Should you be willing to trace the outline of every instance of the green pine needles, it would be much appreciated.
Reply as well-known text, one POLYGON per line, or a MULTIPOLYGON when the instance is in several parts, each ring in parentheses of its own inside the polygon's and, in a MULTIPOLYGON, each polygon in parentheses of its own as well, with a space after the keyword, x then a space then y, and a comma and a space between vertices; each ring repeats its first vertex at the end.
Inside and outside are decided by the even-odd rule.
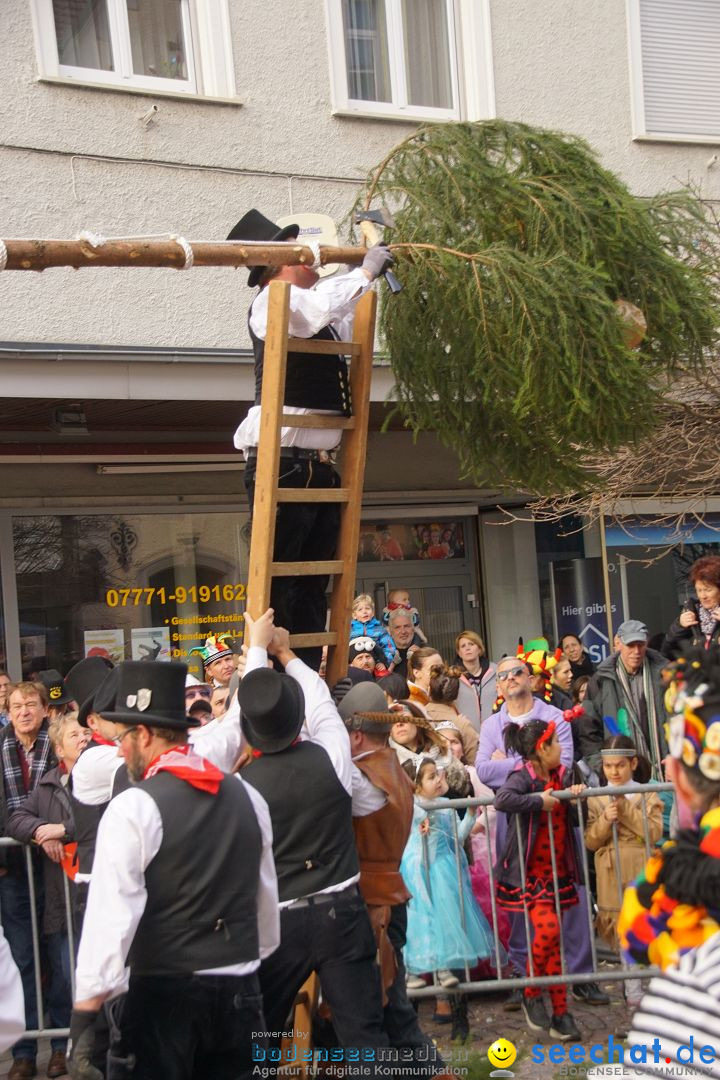
POLYGON ((601 167, 589 146, 578 138, 521 124, 497 121, 427 125, 396 147, 370 176, 357 208, 379 200, 393 210, 397 226, 389 236, 405 291, 383 303, 382 326, 396 380, 397 403, 406 425, 415 432, 432 429, 458 453, 464 472, 475 481, 547 494, 592 487, 593 477, 583 466, 585 456, 631 444, 653 429, 665 394, 682 376, 701 370, 716 348, 718 336, 717 255, 700 202, 688 191, 647 199, 636 198, 616 176, 601 167), (620 298, 640 307, 649 330, 638 348, 629 349, 614 302, 620 298))

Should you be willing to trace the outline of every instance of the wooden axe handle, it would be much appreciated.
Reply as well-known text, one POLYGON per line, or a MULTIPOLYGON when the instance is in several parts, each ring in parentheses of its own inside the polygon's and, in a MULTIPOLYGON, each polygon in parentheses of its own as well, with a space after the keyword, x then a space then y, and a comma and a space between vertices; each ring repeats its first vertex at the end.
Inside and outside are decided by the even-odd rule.
POLYGON ((372 222, 365 220, 360 220, 359 225, 362 233, 368 247, 374 246, 381 242, 381 235, 377 226, 372 222))

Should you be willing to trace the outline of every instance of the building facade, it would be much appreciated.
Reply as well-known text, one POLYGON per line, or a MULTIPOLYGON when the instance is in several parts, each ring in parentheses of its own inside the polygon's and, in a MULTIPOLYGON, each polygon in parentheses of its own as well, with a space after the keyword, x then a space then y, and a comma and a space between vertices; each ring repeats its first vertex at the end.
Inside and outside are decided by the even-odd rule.
MULTIPOLYGON (((0 6, 0 38, 3 42, 2 236, 72 238, 85 229, 104 236, 179 234, 191 240, 220 240, 252 205, 274 219, 304 212, 327 212, 346 234, 348 212, 366 173, 420 121, 500 116, 578 134, 641 196, 690 182, 706 200, 720 200, 720 102, 715 59, 720 38, 720 8, 711 0, 679 5, 671 0, 390 0, 8 0, 0 6)), ((253 373, 246 319, 250 299, 244 270, 98 270, 0 274, 3 320, 0 347, 0 550, 5 662, 15 677, 35 666, 65 667, 94 648, 129 657, 185 655, 206 631, 239 626, 247 574, 248 510, 232 434, 253 399, 253 373)), ((494 655, 514 648, 518 636, 563 630, 562 609, 594 607, 600 538, 596 529, 553 530, 507 519, 497 507, 522 505, 522 495, 468 485, 452 456, 431 433, 414 442, 398 423, 381 432, 392 387, 391 369, 380 356, 373 375, 372 410, 358 584, 381 604, 392 585, 409 587, 431 641, 449 655, 456 631, 466 625, 487 634, 494 655)), ((608 537, 619 611, 642 617, 648 583, 615 535, 608 537)), ((664 602, 646 611, 658 628, 675 610, 678 598, 663 578, 664 602)), ((684 538, 691 544, 713 544, 712 536, 684 538)))

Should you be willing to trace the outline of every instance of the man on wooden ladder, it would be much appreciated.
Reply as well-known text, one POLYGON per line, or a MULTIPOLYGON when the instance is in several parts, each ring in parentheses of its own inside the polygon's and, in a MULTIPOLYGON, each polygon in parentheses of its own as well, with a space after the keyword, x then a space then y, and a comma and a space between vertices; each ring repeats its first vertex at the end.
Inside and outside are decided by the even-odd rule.
MULTIPOLYGON (((260 419, 260 397, 268 313, 268 284, 272 279, 290 282, 289 335, 300 338, 351 340, 355 304, 371 285, 395 260, 383 244, 369 249, 361 267, 320 281, 315 270, 305 265, 251 268, 247 284, 261 287, 250 308, 248 323, 255 356, 255 402, 234 436, 234 445, 245 454, 245 484, 251 510, 253 506, 260 419)), ((284 411, 305 414, 315 412, 349 417, 351 410, 346 359, 291 352, 288 358, 284 411)), ((277 510, 274 559, 279 562, 329 560, 335 556, 341 509, 337 503, 281 503, 277 510)), ((338 429, 282 428, 279 487, 320 488, 340 486, 340 478, 333 466, 342 431, 338 429)), ((273 579, 270 602, 277 623, 293 633, 316 633, 325 630, 327 576, 316 575, 301 577, 282 577, 273 579)), ((298 238, 299 225, 288 225, 281 229, 257 210, 250 209, 235 226, 226 239, 262 242, 279 242, 298 238)), ((301 659, 318 671, 322 651, 320 647, 297 650, 301 659)))

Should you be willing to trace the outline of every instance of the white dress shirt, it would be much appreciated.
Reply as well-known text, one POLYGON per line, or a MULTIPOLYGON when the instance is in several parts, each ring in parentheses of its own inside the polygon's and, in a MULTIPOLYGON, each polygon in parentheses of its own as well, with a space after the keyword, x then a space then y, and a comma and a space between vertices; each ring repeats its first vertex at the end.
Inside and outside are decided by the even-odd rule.
POLYGON ((25 1010, 22 984, 19 971, 13 959, 11 952, 0 924, 0 1053, 4 1052, 16 1042, 25 1030, 25 1010))
MULTIPOLYGON (((77 960, 76 981, 76 1001, 84 1001, 102 995, 113 997, 127 990, 129 974, 126 959, 147 901, 145 870, 160 848, 163 836, 162 820, 156 802, 141 786, 123 791, 111 801, 99 825, 92 879, 77 960)), ((268 807, 263 797, 253 788, 236 777, 243 784, 253 806, 261 832, 262 844, 257 895, 259 957, 255 960, 218 969, 201 970, 197 974, 248 975, 259 967, 260 960, 270 955, 280 943, 277 882, 272 850, 272 829, 268 807)))
MULTIPOLYGON (((303 289, 292 285, 290 289, 289 335, 301 338, 310 338, 326 326, 331 326, 341 341, 351 339, 355 304, 372 285, 360 267, 345 274, 322 279, 311 289, 303 289)), ((340 444, 342 429, 285 428, 281 428, 281 446, 321 450, 330 450, 340 444)), ((236 448, 244 452, 259 445, 260 406, 254 404, 235 433, 233 441, 236 448)), ((252 303, 249 322, 252 332, 263 341, 266 337, 269 295, 269 287, 264 287, 252 303)), ((284 406, 284 412, 303 415, 313 412, 319 413, 328 411, 284 406)))

